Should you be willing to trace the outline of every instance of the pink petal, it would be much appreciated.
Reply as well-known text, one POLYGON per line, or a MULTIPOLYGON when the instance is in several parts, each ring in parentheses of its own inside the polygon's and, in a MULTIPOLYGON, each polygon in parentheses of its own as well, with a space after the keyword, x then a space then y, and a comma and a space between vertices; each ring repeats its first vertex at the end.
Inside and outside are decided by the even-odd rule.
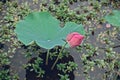
POLYGON ((81 43, 80 40, 77 38, 76 39, 74 38, 74 39, 71 39, 71 41, 69 43, 71 47, 76 47, 76 46, 79 46, 79 44, 81 43), (75 39, 75 40, 74 39, 75 39))
POLYGON ((70 41, 73 36, 76 35, 81 35, 77 32, 73 32, 73 33, 67 35, 67 36, 66 40, 69 41, 70 41))
POLYGON ((76 32, 72 32, 74 33, 69 34, 66 39, 70 46, 73 47, 79 46, 82 42, 84 38, 84 36, 76 32))

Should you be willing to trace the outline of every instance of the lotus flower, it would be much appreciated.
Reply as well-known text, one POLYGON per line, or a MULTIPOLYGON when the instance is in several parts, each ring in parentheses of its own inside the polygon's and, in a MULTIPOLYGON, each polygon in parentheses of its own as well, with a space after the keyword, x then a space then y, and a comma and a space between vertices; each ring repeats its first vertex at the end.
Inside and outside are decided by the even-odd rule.
POLYGON ((68 34, 66 38, 66 40, 69 44, 71 48, 72 46, 72 48, 80 45, 82 42, 84 38, 85 37, 77 32, 73 32, 73 33, 68 34))

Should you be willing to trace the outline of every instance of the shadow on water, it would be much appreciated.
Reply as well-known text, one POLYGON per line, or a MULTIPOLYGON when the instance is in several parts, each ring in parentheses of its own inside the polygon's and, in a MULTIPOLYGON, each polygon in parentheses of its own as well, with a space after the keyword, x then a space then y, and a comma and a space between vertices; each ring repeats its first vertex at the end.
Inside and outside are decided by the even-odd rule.
MULTIPOLYGON (((44 69, 45 73, 43 77, 42 78, 40 77, 36 77, 38 74, 34 71, 29 71, 33 68, 29 67, 27 68, 26 71, 26 80, 59 80, 60 79, 58 75, 59 74, 63 74, 64 76, 64 73, 62 71, 58 70, 56 66, 55 67, 52 71, 51 68, 53 64, 56 59, 56 58, 51 59, 53 60, 49 59, 48 65, 45 64, 46 57, 46 53, 42 53, 42 55, 38 56, 43 59, 43 63, 38 66, 42 68, 43 71, 44 69)), ((69 57, 64 57, 57 62, 57 64, 62 63, 68 63, 70 61, 74 62, 72 61, 74 61, 72 56, 67 56, 69 57)), ((69 73, 67 73, 69 76, 70 80, 74 80, 74 75, 73 71, 69 73)), ((33 58, 27 63, 32 63, 33 64, 37 58, 33 58)))

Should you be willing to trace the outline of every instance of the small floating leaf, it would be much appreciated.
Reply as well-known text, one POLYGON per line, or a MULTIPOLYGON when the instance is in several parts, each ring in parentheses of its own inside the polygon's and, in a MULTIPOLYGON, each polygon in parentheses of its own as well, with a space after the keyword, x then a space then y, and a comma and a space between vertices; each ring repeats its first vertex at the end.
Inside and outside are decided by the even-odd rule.
POLYGON ((105 16, 105 20, 109 22, 108 23, 112 24, 113 26, 120 27, 120 11, 118 10, 113 10, 111 14, 105 16))

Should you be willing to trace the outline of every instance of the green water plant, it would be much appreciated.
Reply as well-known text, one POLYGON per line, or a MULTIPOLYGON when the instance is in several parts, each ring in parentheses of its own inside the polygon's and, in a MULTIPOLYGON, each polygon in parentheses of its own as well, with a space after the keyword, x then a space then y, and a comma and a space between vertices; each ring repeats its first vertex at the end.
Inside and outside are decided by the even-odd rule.
POLYGON ((68 63, 63 63, 57 64, 57 69, 63 72, 63 74, 58 74, 60 78, 60 80, 70 80, 69 77, 68 73, 72 72, 73 70, 77 69, 77 67, 78 65, 74 62, 69 61, 68 63))
POLYGON ((45 72, 41 67, 40 69, 40 65, 44 62, 43 61, 40 57, 37 57, 35 61, 34 59, 34 63, 29 63, 26 65, 24 65, 25 68, 29 68, 30 67, 31 68, 30 71, 33 71, 37 73, 38 74, 37 77, 44 77, 42 76, 46 73, 45 72))
POLYGON ((0 80, 18 80, 19 78, 17 74, 12 75, 8 74, 10 73, 10 70, 8 69, 4 70, 1 70, 0 73, 0 80))

